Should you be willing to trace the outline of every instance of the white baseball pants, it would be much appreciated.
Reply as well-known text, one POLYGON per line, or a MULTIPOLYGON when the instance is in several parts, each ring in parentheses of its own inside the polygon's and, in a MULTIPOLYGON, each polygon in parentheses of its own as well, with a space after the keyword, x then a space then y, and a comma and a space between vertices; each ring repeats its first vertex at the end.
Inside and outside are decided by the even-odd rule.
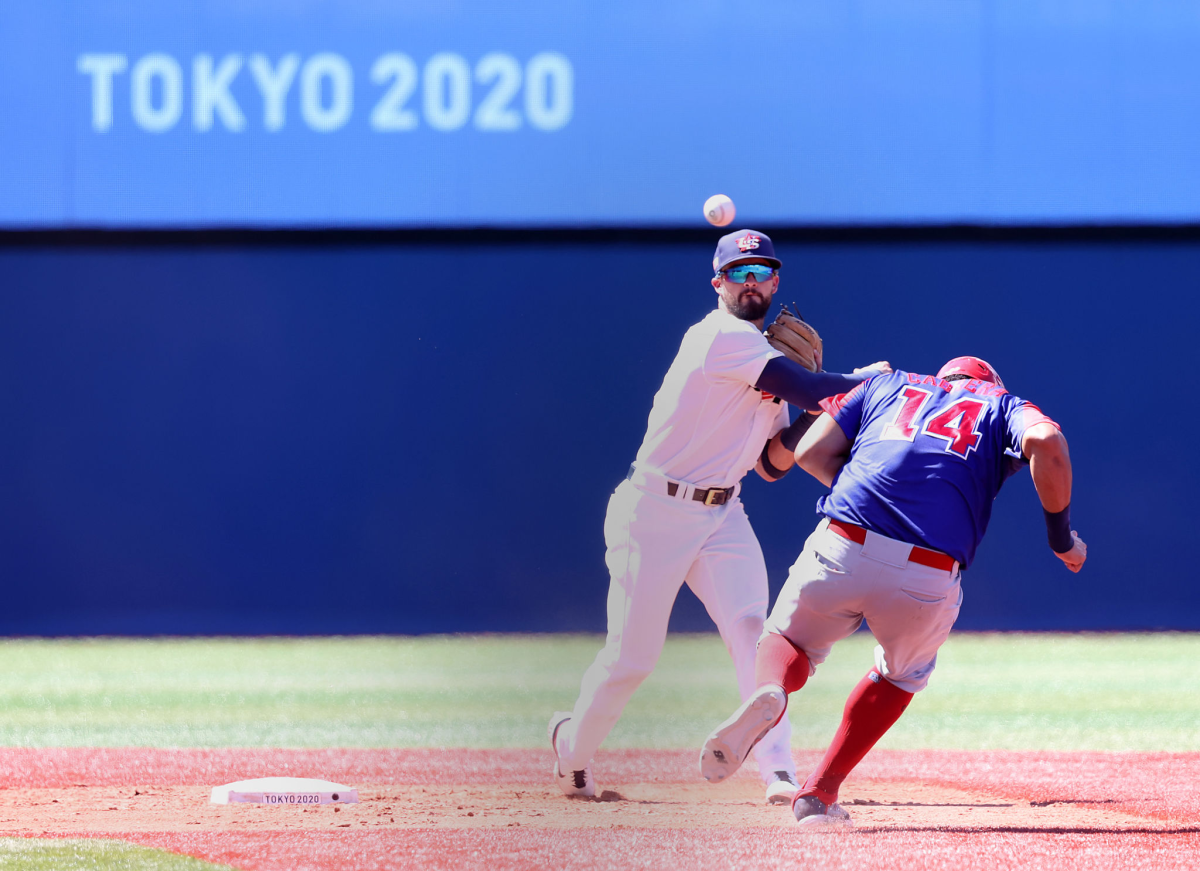
POLYGON ((947 571, 907 561, 911 546, 868 531, 864 544, 852 542, 830 530, 827 518, 817 526, 792 567, 764 629, 784 636, 806 652, 812 671, 828 657, 834 643, 858 630, 865 619, 877 641, 875 660, 877 671, 902 690, 915 693, 925 688, 936 663, 937 651, 946 640, 962 606, 959 566, 947 571))
MULTIPOLYGON (((560 729, 559 751, 565 768, 582 770, 611 731, 632 694, 655 667, 665 642, 670 614, 680 587, 686 582, 708 610, 732 658, 742 699, 755 690, 754 661, 768 602, 768 584, 762 551, 739 498, 716 507, 644 489, 624 480, 610 498, 605 522, 606 562, 610 572, 607 642, 585 674, 571 720, 560 729)), ((754 753, 764 777, 777 770, 795 773, 790 751, 791 725, 786 717, 759 742, 754 753)))

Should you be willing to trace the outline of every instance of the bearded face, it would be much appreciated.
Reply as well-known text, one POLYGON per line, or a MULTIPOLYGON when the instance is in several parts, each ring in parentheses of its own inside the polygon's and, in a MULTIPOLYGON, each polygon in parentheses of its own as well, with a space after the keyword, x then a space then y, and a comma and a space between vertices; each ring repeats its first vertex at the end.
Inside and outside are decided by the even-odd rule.
POLYGON ((750 321, 758 321, 764 319, 771 305, 773 293, 765 292, 765 286, 755 285, 731 285, 727 283, 721 295, 729 312, 740 319, 750 321))

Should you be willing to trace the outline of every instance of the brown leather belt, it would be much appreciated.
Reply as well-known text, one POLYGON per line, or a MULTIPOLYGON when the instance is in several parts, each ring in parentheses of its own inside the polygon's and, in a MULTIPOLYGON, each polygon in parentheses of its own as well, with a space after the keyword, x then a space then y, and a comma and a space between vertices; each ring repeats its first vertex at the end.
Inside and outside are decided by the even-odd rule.
MULTIPOLYGON (((704 489, 696 489, 692 491, 691 499, 709 506, 717 506, 722 505, 733 497, 737 487, 722 489, 718 488, 704 489)), ((674 497, 678 491, 679 485, 675 483, 667 483, 667 495, 674 497)))
MULTIPOLYGON (((956 559, 944 553, 916 546, 912 546, 908 561, 929 567, 946 571, 950 571, 955 567, 956 559)), ((829 529, 842 537, 859 544, 865 544, 867 532, 864 528, 838 520, 829 518, 829 529)))
MULTIPOLYGON (((707 506, 720 506, 731 500, 737 492, 737 486, 728 488, 692 489, 690 500, 700 502, 707 506)), ((647 474, 645 483, 655 487, 664 485, 668 496, 675 497, 678 493, 681 485, 656 474, 647 474)), ((632 481, 637 470, 636 463, 630 466, 626 479, 632 481)))

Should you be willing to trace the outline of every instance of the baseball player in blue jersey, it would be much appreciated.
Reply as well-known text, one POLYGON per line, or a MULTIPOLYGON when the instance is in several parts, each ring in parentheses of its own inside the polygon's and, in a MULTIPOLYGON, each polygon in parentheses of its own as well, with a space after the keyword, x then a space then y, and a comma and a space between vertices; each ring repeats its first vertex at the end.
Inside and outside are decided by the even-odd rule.
POLYGON ((1050 547, 1069 569, 1078 572, 1086 558, 1086 546, 1069 526, 1072 473, 1066 442, 1057 424, 1030 403, 1008 393, 995 369, 979 358, 963 357, 949 361, 934 377, 899 371, 871 378, 845 395, 821 404, 825 412, 802 438, 795 452, 796 463, 832 489, 816 505, 823 517, 794 565, 766 624, 756 658, 756 691, 706 740, 699 763, 708 781, 719 782, 737 770, 750 749, 786 710, 788 694, 800 690, 837 641, 854 633, 866 619, 876 639, 875 666, 849 696, 839 728, 821 763, 798 791, 792 803, 795 818, 804 825, 847 824, 850 817, 837 802, 840 784, 904 711, 915 693, 924 689, 961 606, 960 571, 969 565, 988 525, 993 500, 1006 479, 1028 463, 1045 516, 1050 547))
MULTIPOLYGON (((583 679, 574 711, 555 713, 547 730, 555 754, 554 780, 567 796, 595 796, 592 757, 616 723, 628 699, 654 667, 664 645, 671 607, 684 582, 707 607, 732 657, 742 699, 755 690, 754 659, 768 604, 768 582, 762 553, 739 497, 741 478, 753 467, 767 480, 779 479, 794 463, 793 450, 813 416, 806 413, 790 426, 787 403, 816 411, 822 398, 844 393, 877 372, 891 371, 885 362, 854 376, 809 371, 769 344, 762 331, 764 318, 778 287, 780 263, 766 234, 746 229, 721 238, 713 262, 719 307, 688 331, 653 403, 645 438, 628 475, 610 497, 604 528, 610 576, 607 641, 583 679)), ((770 803, 790 802, 797 788, 790 750, 790 728, 786 719, 759 743, 756 753, 770 803)))

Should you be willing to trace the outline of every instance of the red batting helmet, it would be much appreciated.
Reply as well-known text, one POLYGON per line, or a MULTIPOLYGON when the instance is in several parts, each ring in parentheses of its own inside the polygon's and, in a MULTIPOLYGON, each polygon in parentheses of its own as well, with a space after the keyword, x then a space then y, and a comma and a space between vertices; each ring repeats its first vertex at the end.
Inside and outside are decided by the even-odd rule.
POLYGON ((954 377, 974 379, 990 382, 1004 389, 1004 383, 996 370, 989 364, 981 358, 970 356, 959 356, 945 363, 937 373, 938 378, 949 380, 958 380, 954 377))

